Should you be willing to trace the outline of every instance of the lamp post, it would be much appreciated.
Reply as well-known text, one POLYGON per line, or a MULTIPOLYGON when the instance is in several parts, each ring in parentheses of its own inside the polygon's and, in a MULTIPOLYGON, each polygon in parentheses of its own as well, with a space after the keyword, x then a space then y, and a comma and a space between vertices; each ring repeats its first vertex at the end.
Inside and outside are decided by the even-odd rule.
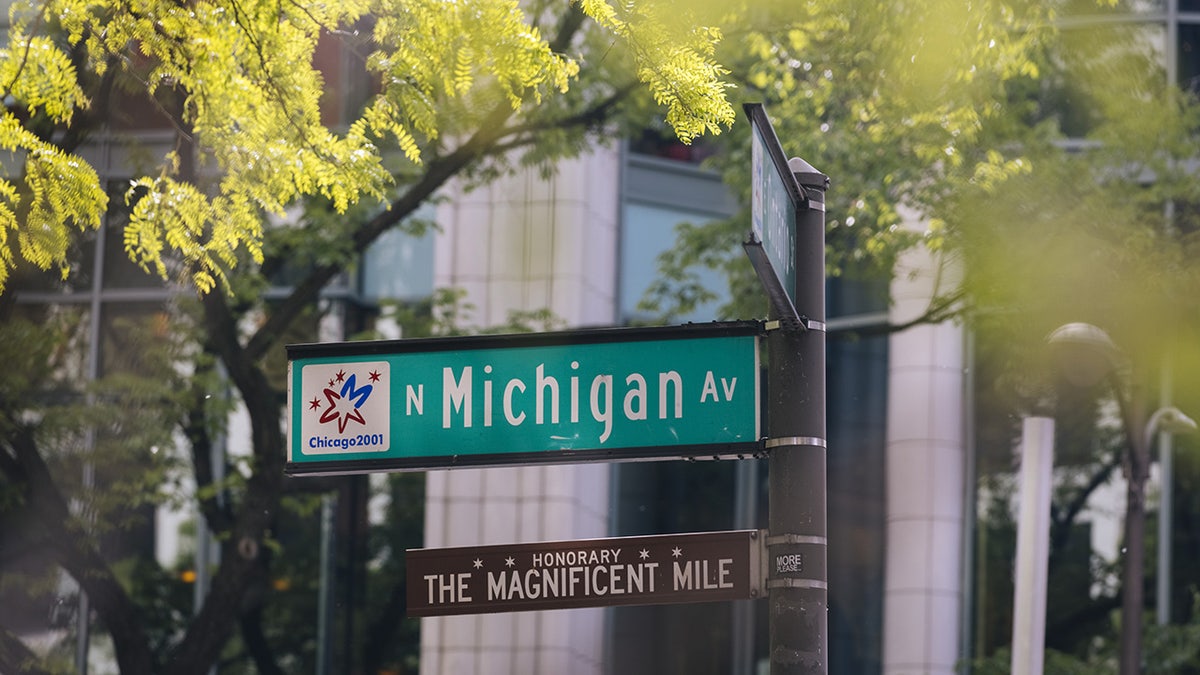
MULTIPOLYGON (((1016 675, 1042 675, 1044 664, 1045 623, 1048 576, 1049 541, 1055 425, 1053 417, 1041 415, 1026 415, 1022 422, 1021 461, 1014 581, 1011 670, 1016 675)), ((1055 365, 1071 384, 1081 387, 1096 385, 1112 368, 1112 358, 1116 351, 1107 335, 1099 329, 1086 324, 1068 324, 1053 331, 1046 339, 1051 348, 1058 351, 1054 356, 1055 365)))
MULTIPOLYGON (((1157 554, 1158 566, 1156 578, 1156 619, 1159 626, 1170 624, 1171 610, 1172 545, 1173 519, 1173 434, 1160 430, 1158 437, 1160 488, 1160 501, 1158 523, 1158 550, 1157 554)), ((1165 361, 1162 371, 1162 380, 1160 384, 1160 401, 1164 404, 1170 403, 1173 391, 1170 363, 1165 361)))
POLYGON ((1145 395, 1130 377, 1127 392, 1120 381, 1119 372, 1128 369, 1128 364, 1106 333, 1097 327, 1083 323, 1071 323, 1056 329, 1046 339, 1051 345, 1064 345, 1063 356, 1073 352, 1080 360, 1072 370, 1064 371, 1066 377, 1080 383, 1090 380, 1094 383, 1107 376, 1113 376, 1113 391, 1119 407, 1127 441, 1124 463, 1126 481, 1125 546, 1125 560, 1122 576, 1122 610, 1119 669, 1120 675, 1135 675, 1140 672, 1141 650, 1141 618, 1144 601, 1143 577, 1145 565, 1146 484, 1149 474, 1151 440, 1156 430, 1175 431, 1196 429, 1196 423, 1174 407, 1163 407, 1147 417, 1145 395))
POLYGON ((1049 531, 1055 422, 1053 418, 1044 416, 1028 416, 1023 419, 1021 453, 1020 492, 1015 567, 1011 672, 1015 675, 1042 675, 1044 662, 1044 645, 1049 547, 1049 531))

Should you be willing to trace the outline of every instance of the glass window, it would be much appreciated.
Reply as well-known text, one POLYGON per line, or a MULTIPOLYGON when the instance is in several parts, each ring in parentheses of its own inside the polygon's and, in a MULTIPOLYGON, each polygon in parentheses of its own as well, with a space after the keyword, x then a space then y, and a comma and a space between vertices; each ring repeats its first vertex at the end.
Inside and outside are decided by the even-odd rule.
POLYGON ((119 303, 107 303, 102 307, 100 327, 100 377, 120 373, 125 373, 152 378, 160 377, 172 361, 169 346, 171 319, 161 303, 151 302, 123 302, 119 303))
MULTIPOLYGON (((1194 94, 1200 94, 1200 25, 1181 23, 1178 27, 1177 76, 1179 85, 1186 90, 1194 94)), ((1200 2, 1197 2, 1197 9, 1200 9, 1200 2)))
POLYGON ((433 292, 435 234, 432 228, 428 228, 419 236, 396 230, 389 231, 380 237, 365 253, 362 264, 362 296, 374 303, 384 299, 406 301, 420 300, 431 296, 433 292))
MULTIPOLYGON (((660 277, 659 256, 675 247, 679 223, 706 224, 728 216, 734 210, 725 187, 714 175, 691 166, 635 154, 642 151, 662 158, 688 161, 672 143, 649 133, 626 156, 621 225, 618 306, 619 321, 661 323, 659 315, 639 308, 639 303, 660 277)), ((737 462, 656 462, 615 464, 614 536, 731 529, 738 496, 735 479, 737 462)), ((609 672, 635 675, 643 673, 715 674, 732 672, 732 633, 739 630, 731 603, 707 603, 690 605, 614 608, 609 637, 609 672), (690 645, 687 649, 662 649, 663 644, 690 645)), ((716 271, 697 267, 691 282, 715 296, 671 323, 715 320, 718 307, 728 299, 727 281, 716 271)))
POLYGON ((10 270, 9 287, 18 292, 25 291, 47 292, 58 291, 66 293, 79 292, 87 292, 91 290, 95 265, 95 247, 98 234, 95 230, 89 230, 72 232, 72 241, 67 252, 68 266, 67 278, 63 279, 59 269, 53 268, 43 271, 18 256, 16 270, 10 270))
POLYGON ((636 153, 676 161, 698 164, 713 154, 716 150, 715 146, 705 138, 698 139, 691 144, 685 144, 679 141, 673 130, 664 127, 646 129, 640 136, 630 142, 630 151, 636 153))
MULTIPOLYGON (((1164 11, 1166 6, 1166 0, 1117 0, 1113 3, 1090 0, 1066 0, 1058 4, 1062 15, 1083 15, 1122 14, 1150 14, 1164 11)), ((1190 0, 1181 0, 1181 6, 1185 3, 1190 0)))
MULTIPOLYGON (((716 462, 655 462, 618 465, 619 475, 617 499, 615 503, 617 536, 727 530, 733 527, 735 489, 733 461, 716 462)), ((609 655, 613 662, 610 672, 624 675, 695 674, 729 674, 731 662, 730 639, 734 615, 731 603, 702 603, 698 604, 614 608, 611 642, 619 647, 609 655), (688 645, 688 649, 663 649, 661 645, 688 645)))
MULTIPOLYGON (((829 445, 837 450, 828 454, 828 528, 839 534, 829 544, 830 605, 829 632, 831 674, 878 672, 881 666, 884 559, 887 336, 830 336, 827 354, 827 410, 829 445)), ((633 463, 617 465, 614 504, 617 536, 732 528, 736 510, 754 511, 755 527, 767 526, 767 461, 744 460, 712 463, 633 463), (751 490, 738 480, 739 468, 754 476, 751 490)), ((737 636, 753 630, 753 659, 765 667, 768 631, 767 604, 759 601, 747 615, 726 604, 625 608, 614 610, 610 636, 612 673, 753 673, 753 666, 731 662, 737 636), (661 644, 689 644, 688 650, 662 650, 661 644)), ((664 163, 633 158, 624 195, 619 304, 623 321, 647 318, 636 308, 646 290, 660 277, 656 257, 675 246, 677 224, 713 222, 734 210, 708 201, 716 191, 711 183, 686 183, 664 163)), ((829 281, 826 300, 831 317, 868 314, 887 310, 888 279, 842 278, 829 281)), ((726 279, 714 271, 698 271, 694 282, 717 295, 683 320, 709 321, 729 296, 726 279)))
MULTIPOLYGON (((626 324, 641 321, 653 321, 656 317, 638 307, 647 292, 660 276, 658 257, 675 246, 678 224, 686 223, 698 225, 714 221, 716 216, 688 212, 684 210, 638 204, 626 204, 624 208, 621 242, 619 317, 626 324)), ((678 322, 715 320, 719 306, 728 300, 727 283, 717 271, 698 267, 693 270, 695 284, 706 291, 715 295, 714 299, 700 304, 694 311, 679 317, 678 322)))
POLYGON ((885 514, 888 336, 848 336, 832 334, 827 341, 827 430, 829 450, 827 457, 827 527, 831 534, 828 547, 830 675, 879 672, 881 665, 884 583, 884 544, 885 514))
POLYGON ((1114 91, 1123 91, 1127 95, 1137 95, 1138 80, 1132 79, 1134 75, 1158 83, 1165 81, 1166 72, 1163 66, 1164 26, 1158 23, 1129 23, 1108 21, 1070 23, 1062 32, 1057 43, 1051 47, 1045 71, 1039 79, 1038 89, 1033 95, 1034 110, 1031 122, 1054 119, 1067 137, 1082 138, 1091 133, 1102 120, 1101 116, 1106 107, 1102 98, 1114 95, 1114 91))

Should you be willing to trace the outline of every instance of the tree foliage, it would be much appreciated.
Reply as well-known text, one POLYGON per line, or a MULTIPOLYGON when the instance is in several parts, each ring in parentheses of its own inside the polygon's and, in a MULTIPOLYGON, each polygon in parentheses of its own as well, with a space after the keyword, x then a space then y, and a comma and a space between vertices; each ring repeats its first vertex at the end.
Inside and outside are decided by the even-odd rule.
MULTIPOLYGON (((927 207, 936 199, 972 182, 997 183, 1028 168, 1020 150, 997 143, 998 128, 1025 128, 1020 112, 1007 105, 1013 91, 1024 89, 1039 73, 1039 53, 1053 32, 1047 2, 927 2, 896 4, 843 1, 753 6, 739 29, 729 29, 717 58, 730 66, 738 85, 735 100, 764 102, 786 153, 804 158, 833 180, 827 196, 827 270, 830 275, 888 276, 898 254, 924 241, 937 246, 944 238, 945 216, 927 207), (910 222, 920 218, 926 226, 914 229, 910 222)), ((687 227, 675 249, 663 255, 663 279, 646 298, 647 310, 686 314, 694 303, 687 289, 696 278, 687 271, 699 265, 721 269, 735 292, 723 315, 745 315, 756 286, 738 245, 749 228, 749 213, 745 210, 726 222, 687 227)), ((738 125, 709 162, 748 205, 749 169, 748 125, 738 125)))
MULTIPOLYGON (((472 0, 464 2, 361 0, 332 3, 287 3, 235 0, 192 3, 49 0, 14 4, 6 49, 0 55, 0 87, 9 102, 0 120, 0 144, 17 158, 18 173, 0 183, 0 290, 18 258, 43 269, 58 267, 65 273, 70 229, 97 227, 107 202, 95 171, 74 148, 56 145, 55 136, 79 129, 81 112, 99 113, 114 79, 160 109, 187 142, 157 159, 157 167, 133 180, 127 196, 133 214, 125 233, 126 250, 142 267, 167 278, 171 262, 204 293, 212 289, 242 257, 262 263, 263 216, 280 217, 298 198, 320 196, 341 213, 364 197, 379 200, 395 185, 389 157, 397 147, 409 163, 419 165, 430 144, 449 146, 505 103, 508 114, 565 92, 580 69, 570 44, 550 45, 533 16, 512 0, 472 0), (325 126, 320 107, 325 78, 313 61, 320 39, 333 36, 361 50, 376 92, 357 117, 338 130, 325 126)), ((618 17, 624 11, 599 0, 582 3, 582 9, 631 45, 639 76, 668 109, 668 117, 685 141, 729 126, 734 115, 724 96, 723 70, 712 60, 713 31, 692 26, 686 13, 642 12, 627 21, 618 17), (696 36, 685 44, 664 45, 683 25, 696 36)))

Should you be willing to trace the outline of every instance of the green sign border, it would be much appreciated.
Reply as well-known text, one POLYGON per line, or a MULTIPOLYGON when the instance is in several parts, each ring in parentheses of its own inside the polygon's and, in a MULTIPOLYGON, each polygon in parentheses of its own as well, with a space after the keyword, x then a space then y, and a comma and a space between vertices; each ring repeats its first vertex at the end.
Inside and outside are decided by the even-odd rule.
POLYGON ((795 288, 798 271, 796 267, 796 214, 807 207, 807 198, 792 172, 784 152, 763 105, 759 103, 744 103, 743 108, 751 124, 752 163, 751 167, 753 198, 751 213, 751 228, 742 244, 773 306, 780 317, 791 322, 800 323, 800 318, 795 307, 795 288), (766 207, 770 204, 779 205, 779 199, 785 199, 783 213, 773 213, 766 207), (782 217, 784 222, 766 222, 771 216, 782 217), (790 261, 779 256, 792 256, 790 261))
MULTIPOLYGON (((419 456, 394 457, 373 457, 368 453, 359 453, 347 458, 292 460, 300 441, 298 431, 304 402, 298 388, 304 362, 368 361, 373 357, 383 360, 390 355, 505 349, 535 350, 549 347, 717 338, 750 337, 755 339, 755 360, 757 365, 757 338, 765 334, 764 323, 756 321, 739 321, 652 328, 610 328, 540 333, 287 345, 288 363, 287 462, 284 471, 289 475, 338 475, 378 472, 416 471, 431 469, 538 464, 676 459, 720 459, 762 456, 764 450, 760 431, 763 427, 761 391, 754 391, 755 438, 745 441, 642 446, 617 446, 606 448, 554 449, 462 454, 427 447, 419 456)), ((761 388, 762 376, 755 372, 755 385, 761 388)), ((405 402, 392 400, 392 407, 405 402)))

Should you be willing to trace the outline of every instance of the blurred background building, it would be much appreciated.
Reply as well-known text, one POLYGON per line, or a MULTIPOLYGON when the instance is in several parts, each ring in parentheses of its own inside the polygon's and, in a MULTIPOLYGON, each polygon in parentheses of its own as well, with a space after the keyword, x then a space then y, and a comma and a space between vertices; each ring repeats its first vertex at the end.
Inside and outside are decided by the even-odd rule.
MULTIPOLYGON (((1011 410, 989 398, 988 322, 970 331, 956 321, 889 331, 926 311, 941 263, 920 252, 904 258, 893 280, 828 280, 829 661, 831 673, 953 673, 962 662, 991 653, 1010 640, 1012 588, 1005 571, 1014 547, 1011 523, 991 516, 1014 487, 1016 461, 1011 410)), ((512 313, 548 310, 566 328, 625 325, 654 319, 637 306, 656 275, 656 256, 674 245, 675 225, 727 218, 738 208, 727 188, 698 162, 705 153, 650 136, 603 146, 559 166, 551 179, 529 170, 472 191, 451 188, 427 214, 439 226, 423 236, 388 235, 370 250, 356 270, 327 287, 323 338, 338 339, 372 328, 400 337, 385 307, 428 300, 439 288, 461 288, 479 326, 503 324, 512 313)), ((434 471, 425 476, 424 547, 439 547, 766 527, 765 461, 720 462, 663 462, 434 471)), ((427 675, 459 673, 758 673, 767 655, 765 603, 722 603, 433 618, 420 622, 420 670, 427 675)), ((119 196, 102 228, 86 241, 66 287, 35 274, 14 281, 21 313, 68 311, 78 317, 81 375, 91 379, 139 364, 127 350, 142 319, 152 321, 176 295, 124 256, 119 196)), ((1159 0, 1063 20, 1065 31, 1102 31, 1116 25, 1135 26, 1161 54, 1168 76, 1194 92, 1200 72, 1200 0, 1159 0)), ((1097 619, 1073 615, 1067 603, 1096 594, 1089 566, 1117 555, 1122 490, 1115 474, 1110 489, 1097 491, 1074 524, 1080 534, 1059 555, 1084 569, 1060 576, 1051 601, 1051 627, 1097 619)), ((149 118, 134 118, 93 143, 89 157, 119 195, 138 159, 123 152, 123 134, 170 137, 149 118)), ((179 523, 195 514, 163 512, 154 527, 128 531, 108 542, 110 556, 156 553, 165 564, 177 554, 179 523)), ((365 488, 339 497, 338 540, 352 541, 368 499, 365 488)), ((1197 547, 1197 524, 1181 519, 1173 536, 1180 550, 1197 547)), ((235 418, 225 443, 227 453, 245 453, 246 439, 235 418)), ((359 85, 331 79, 331 101, 352 98, 359 85)), ((718 301, 684 319, 713 321, 718 301)), ((1062 99, 1064 116, 1077 114, 1067 84, 1062 99)), ((715 274, 704 281, 721 298, 726 292, 715 274)), ((26 622, 32 631, 44 622, 36 616, 26 622)), ((331 72, 341 56, 329 53, 331 72)))

